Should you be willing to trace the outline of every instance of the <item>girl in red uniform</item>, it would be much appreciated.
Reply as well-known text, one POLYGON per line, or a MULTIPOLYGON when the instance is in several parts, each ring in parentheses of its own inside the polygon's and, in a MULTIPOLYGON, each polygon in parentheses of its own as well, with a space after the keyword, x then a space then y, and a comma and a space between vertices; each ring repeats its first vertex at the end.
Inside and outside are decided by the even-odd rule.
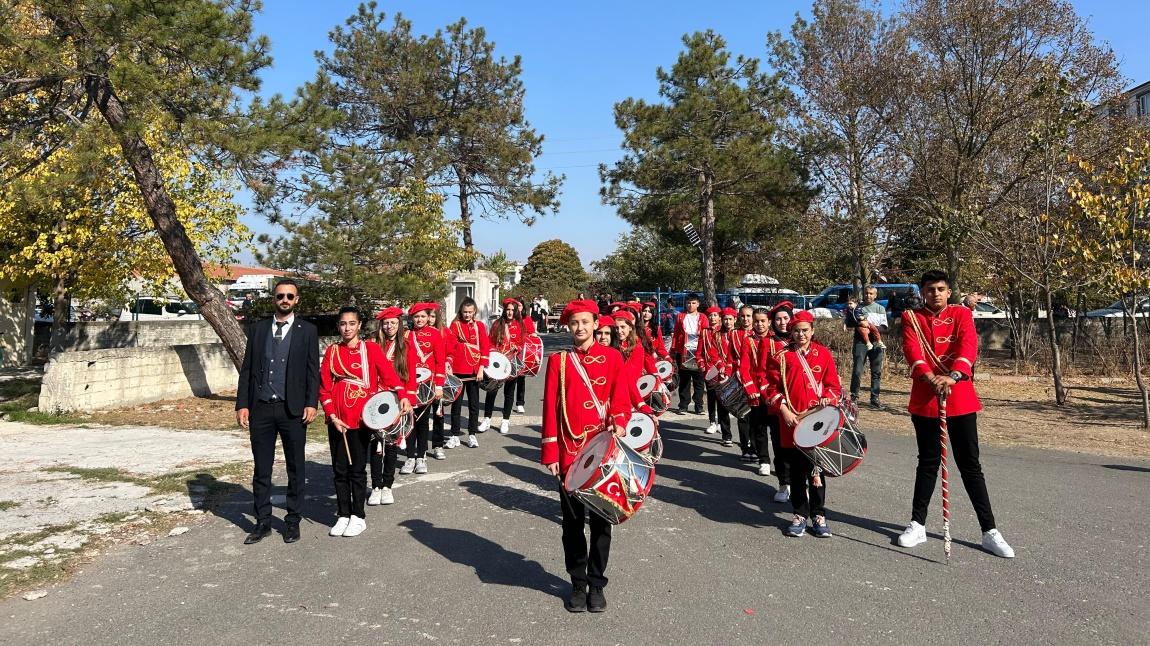
MULTIPOLYGON (((623 360, 618 351, 595 342, 594 337, 598 308, 595 301, 579 300, 568 304, 560 318, 560 323, 567 326, 572 336, 573 350, 553 354, 547 359, 542 417, 541 463, 555 476, 562 479, 584 445, 601 432, 612 432, 622 438, 630 411, 627 390, 623 381, 623 360)), ((611 525, 597 513, 588 513, 583 503, 572 497, 561 486, 562 540, 566 568, 572 582, 572 593, 565 606, 570 612, 602 612, 607 608, 603 589, 608 584, 605 574, 611 542, 611 525), (590 544, 584 532, 588 514, 590 518, 590 544)))
MULTIPOLYGON (((491 349, 502 353, 512 360, 518 355, 523 341, 524 329, 521 313, 516 306, 519 303, 512 298, 507 298, 502 301, 503 311, 499 319, 492 324, 490 332, 491 349)), ((500 434, 509 434, 509 424, 519 382, 519 377, 506 380, 500 387, 503 391, 504 398, 502 412, 503 416, 499 430, 500 434)), ((477 430, 482 433, 491 427, 491 419, 498 390, 487 392, 484 407, 484 418, 477 430)))
MULTIPOLYGON (((408 401, 414 406, 416 402, 416 371, 419 361, 413 336, 404 329, 402 322, 403 310, 398 307, 388 307, 376 316, 381 324, 375 340, 383 349, 385 358, 395 371, 405 388, 408 401)), ((385 443, 381 450, 378 438, 373 438, 369 453, 371 470, 372 490, 367 502, 369 506, 393 504, 395 500, 392 491, 399 447, 393 443, 385 443)), ((400 473, 410 474, 414 471, 417 461, 415 457, 419 440, 415 437, 409 437, 407 445, 407 458, 400 473)), ((424 431, 423 450, 426 451, 426 419, 423 423, 424 431)))
POLYGON ((645 350, 637 333, 634 313, 628 309, 620 309, 614 313, 610 319, 614 321, 615 339, 612 346, 619 351, 624 360, 625 375, 624 381, 627 386, 629 398, 634 409, 651 415, 652 411, 639 392, 637 383, 639 378, 645 374, 655 374, 656 370, 654 357, 645 350))
MULTIPOLYGON (((743 305, 736 312, 734 328, 729 336, 732 362, 731 377, 743 380, 741 365, 741 360, 747 335, 751 333, 754 307, 743 305)), ((748 414, 737 421, 742 462, 757 462, 757 455, 754 450, 751 440, 751 416, 748 414)))
MULTIPOLYGON (((480 408, 479 389, 477 381, 483 377, 483 370, 489 362, 490 342, 485 325, 476 319, 478 309, 475 300, 466 297, 459 304, 456 317, 446 331, 448 351, 448 370, 463 381, 469 410, 468 427, 468 447, 478 448, 477 436, 480 408)), ((445 446, 452 448, 460 446, 459 435, 463 397, 459 397, 451 406, 451 434, 445 446)))
POLYGON ((377 392, 388 389, 396 391, 403 413, 411 410, 406 390, 378 344, 360 339, 361 318, 357 307, 345 307, 340 310, 338 322, 340 341, 328 347, 321 363, 320 399, 327 421, 338 512, 338 519, 329 532, 331 536, 356 536, 366 529, 364 502, 366 485, 365 468, 370 440, 373 433, 362 426, 362 412, 367 399, 377 392))
MULTIPOLYGON (((783 450, 782 435, 782 423, 778 413, 767 413, 765 419, 771 444, 775 454, 774 467, 779 484, 774 498, 774 502, 785 503, 790 499, 790 464, 783 450)), ((770 349, 762 354, 764 361, 792 342, 790 330, 793 312, 793 304, 788 301, 782 301, 773 307, 769 313, 771 328, 767 344, 770 349)))
POLYGON ((656 312, 657 307, 656 303, 650 302, 642 303, 641 315, 641 319, 644 336, 650 339, 651 344, 656 360, 660 359, 670 361, 671 357, 664 340, 661 328, 657 321, 656 312))
MULTIPOLYGON (((537 331, 535 323, 531 317, 525 314, 523 303, 517 299, 513 299, 517 312, 517 317, 522 322, 523 336, 533 336, 537 335, 537 331)), ((525 413, 525 395, 526 375, 520 375, 516 380, 516 391, 515 412, 522 414, 525 413)))
POLYGON ((613 347, 616 333, 613 321, 610 317, 603 316, 599 320, 594 334, 594 338, 596 342, 603 346, 609 347, 613 347))
MULTIPOLYGON (((432 321, 437 307, 434 303, 416 303, 408 309, 413 323, 412 338, 417 357, 416 369, 421 368, 431 371, 434 390, 434 399, 427 405, 426 410, 416 410, 416 418, 415 439, 408 444, 409 450, 413 450, 416 462, 412 472, 421 474, 427 472, 426 457, 428 446, 428 427, 432 425, 433 431, 431 439, 433 454, 436 459, 446 459, 443 449, 444 439, 443 435, 444 423, 440 408, 446 374, 446 347, 441 331, 433 325, 432 321)), ((403 473, 407 466, 405 462, 403 473)))
POLYGON ((791 320, 791 344, 778 350, 767 357, 767 386, 765 393, 769 406, 781 419, 782 448, 790 467, 790 499, 794 513, 793 521, 785 530, 786 536, 799 537, 805 533, 810 518, 812 533, 817 537, 831 537, 831 531, 825 519, 826 478, 819 476, 809 459, 794 444, 795 427, 804 412, 823 406, 836 404, 841 397, 841 386, 831 351, 823 345, 813 341, 814 319, 810 311, 798 311, 791 320))
MULTIPOLYGON (((732 377, 733 370, 737 364, 732 356, 731 343, 731 336, 737 312, 729 307, 724 309, 712 308, 707 312, 710 319, 717 319, 717 324, 712 321, 712 329, 703 358, 705 364, 703 368, 705 374, 713 367, 728 377, 732 377)), ((722 431, 722 446, 732 446, 732 438, 729 412, 714 389, 708 389, 708 410, 713 422, 706 432, 710 434, 722 431)))

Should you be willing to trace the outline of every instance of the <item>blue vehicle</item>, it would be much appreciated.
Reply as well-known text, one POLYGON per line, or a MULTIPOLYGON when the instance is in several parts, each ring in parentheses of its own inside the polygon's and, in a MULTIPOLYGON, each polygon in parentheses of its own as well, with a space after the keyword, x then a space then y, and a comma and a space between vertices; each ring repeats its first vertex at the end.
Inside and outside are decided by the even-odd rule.
MULTIPOLYGON (((920 297, 920 291, 917 284, 905 283, 875 283, 874 287, 878 290, 876 301, 886 308, 889 315, 896 316, 906 309, 908 300, 913 297, 920 297)), ((835 316, 841 316, 849 298, 855 296, 853 284, 837 284, 823 290, 810 304, 811 310, 820 308, 828 310, 835 316)))

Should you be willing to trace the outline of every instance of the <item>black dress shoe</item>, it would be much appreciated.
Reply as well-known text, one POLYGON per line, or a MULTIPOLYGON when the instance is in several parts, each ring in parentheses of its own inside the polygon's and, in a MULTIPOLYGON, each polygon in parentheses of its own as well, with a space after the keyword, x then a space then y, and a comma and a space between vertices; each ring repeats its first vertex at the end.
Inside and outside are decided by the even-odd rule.
POLYGON ((588 596, 586 586, 574 586, 572 593, 565 605, 566 610, 573 613, 579 613, 587 611, 588 596))
POLYGON ((607 604, 604 593, 603 588, 592 586, 587 599, 587 606, 589 611, 593 613, 603 612, 606 610, 607 604))
POLYGON ((298 523, 287 523, 283 535, 283 539, 285 543, 294 543, 300 539, 300 531, 298 523))
POLYGON ((270 524, 259 524, 246 536, 244 543, 248 545, 257 543, 270 534, 271 530, 270 524))

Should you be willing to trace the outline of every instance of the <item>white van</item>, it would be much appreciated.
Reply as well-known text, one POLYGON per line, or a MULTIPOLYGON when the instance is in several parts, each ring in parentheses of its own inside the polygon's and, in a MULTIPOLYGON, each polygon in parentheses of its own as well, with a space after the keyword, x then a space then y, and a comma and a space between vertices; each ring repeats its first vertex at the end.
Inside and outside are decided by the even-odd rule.
POLYGON ((170 298, 137 297, 122 309, 119 317, 119 321, 150 321, 203 320, 197 305, 193 302, 170 298))

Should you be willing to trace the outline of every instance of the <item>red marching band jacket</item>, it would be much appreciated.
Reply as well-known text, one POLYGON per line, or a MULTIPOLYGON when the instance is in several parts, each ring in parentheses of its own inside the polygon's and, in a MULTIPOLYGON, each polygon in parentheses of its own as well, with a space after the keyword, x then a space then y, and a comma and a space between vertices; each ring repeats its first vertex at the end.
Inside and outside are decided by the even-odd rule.
POLYGON ((617 350, 594 343, 585 352, 578 349, 551 354, 547 361, 542 418, 541 464, 559 463, 561 475, 566 472, 583 446, 598 433, 606 431, 611 424, 626 425, 631 409, 627 385, 627 376, 622 357, 617 350), (583 367, 583 375, 577 368, 583 367))
POLYGON ((908 409, 911 414, 927 417, 939 417, 938 396, 930 384, 921 380, 924 375, 946 375, 955 370, 966 378, 953 385, 946 404, 948 416, 958 416, 981 411, 981 405, 972 382, 973 366, 977 359, 978 339, 971 311, 959 305, 948 305, 936 314, 925 308, 904 311, 902 317, 903 351, 911 372, 912 385, 908 409), (918 323, 918 328, 926 338, 922 340, 913 322, 918 323))
POLYGON ((770 336, 760 337, 756 335, 751 331, 745 331, 739 356, 739 377, 747 393, 749 399, 748 403, 752 406, 760 405, 762 392, 765 386, 765 363, 763 355, 769 348, 764 349, 764 345, 770 340, 770 336))
POLYGON ((398 397, 411 399, 415 394, 407 391, 379 345, 371 341, 360 341, 354 350, 341 343, 333 344, 326 349, 321 365, 320 401, 326 417, 335 416, 352 429, 361 426, 363 408, 369 397, 383 390, 396 390, 398 397))
MULTIPOLYGON (((413 334, 406 332, 402 332, 408 334, 406 348, 406 357, 407 375, 406 379, 399 375, 398 370, 394 371, 401 381, 406 392, 406 397, 414 408, 417 403, 417 388, 416 369, 419 359, 413 341, 413 334)), ((390 366, 395 370, 394 355, 394 341, 385 341, 382 347, 385 358, 390 366)))
POLYGON ((723 375, 730 376, 738 369, 737 359, 733 356, 731 345, 731 333, 711 328, 703 336, 700 346, 702 350, 699 354, 701 370, 705 373, 712 367, 716 367, 723 375))
POLYGON ((444 337, 438 329, 430 325, 425 325, 424 327, 413 330, 409 339, 409 346, 414 347, 417 357, 417 367, 422 367, 430 370, 433 375, 433 385, 440 387, 444 386, 446 374, 446 349, 444 337))
POLYGON ((467 323, 456 320, 445 330, 447 349, 447 369, 454 374, 470 375, 478 373, 479 367, 487 367, 489 358, 490 346, 490 339, 486 331, 486 327, 482 322, 474 321, 467 323))
POLYGON ((653 356, 647 353, 642 345, 638 344, 627 354, 619 353, 623 356, 624 380, 628 385, 628 396, 632 408, 649 415, 653 414, 652 410, 640 394, 637 384, 639 378, 646 374, 656 374, 655 360, 653 356))
MULTIPOLYGON (((771 340, 772 351, 765 357, 765 383, 764 396, 771 412, 779 415, 785 397, 794 412, 800 414, 819 405, 819 398, 825 398, 836 404, 841 397, 842 388, 831 351, 825 346, 812 340, 804 357, 810 370, 808 374, 799 355, 799 351, 779 342, 771 340)), ((784 448, 794 447, 794 428, 782 424, 780 438, 784 448)))
MULTIPOLYGON (((526 331, 524 323, 520 321, 514 320, 508 321, 502 320, 504 327, 504 332, 503 337, 499 344, 490 346, 490 348, 504 354, 510 358, 517 356, 523 344, 524 337, 532 332, 526 331)), ((494 344, 494 338, 495 324, 493 324, 489 338, 492 344, 494 344)))
POLYGON ((668 352, 662 332, 661 328, 657 325, 652 327, 648 325, 647 330, 652 343, 652 346, 657 359, 672 360, 671 354, 668 352))
POLYGON ((684 312, 677 315, 674 329, 672 335, 672 342, 670 352, 673 357, 677 359, 684 358, 687 344, 687 334, 685 330, 684 323, 687 316, 695 316, 699 318, 698 331, 701 338, 704 335, 710 324, 706 315, 700 312, 689 314, 684 312))

